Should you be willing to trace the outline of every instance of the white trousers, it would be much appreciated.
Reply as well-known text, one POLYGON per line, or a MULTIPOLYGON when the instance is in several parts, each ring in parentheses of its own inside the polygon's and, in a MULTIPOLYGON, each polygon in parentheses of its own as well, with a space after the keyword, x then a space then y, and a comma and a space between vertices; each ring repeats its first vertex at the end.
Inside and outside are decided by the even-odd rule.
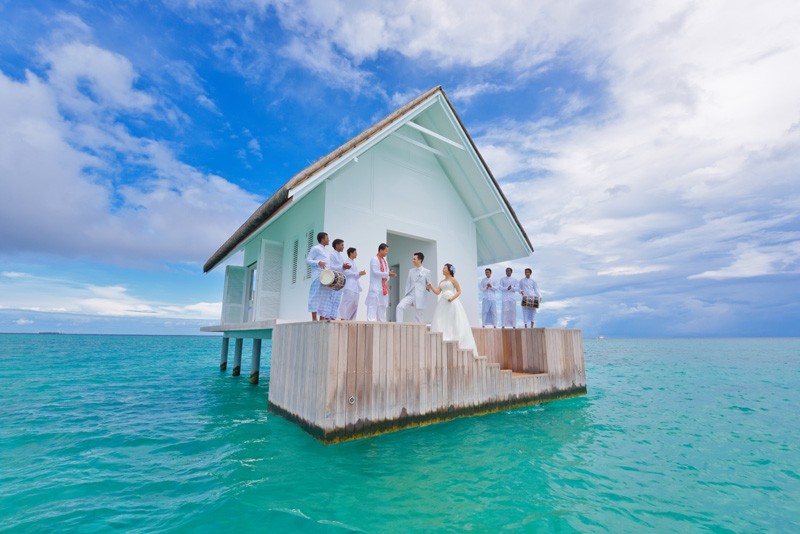
POLYGON ((399 320, 400 313, 402 313, 403 322, 412 322, 408 320, 407 311, 409 307, 413 307, 415 313, 413 322, 417 323, 424 323, 424 308, 421 309, 416 307, 414 296, 407 295, 399 302, 396 309, 399 320))
POLYGON ((536 308, 522 307, 523 313, 523 322, 526 325, 532 325, 535 319, 536 314, 538 310, 536 308))
POLYGON ((374 304, 370 305, 367 305, 367 317, 368 321, 386 322, 386 314, 387 306, 381 305, 374 304))
POLYGON ((512 328, 516 326, 516 301, 502 301, 502 326, 505 327, 512 327, 512 328))
POLYGON ((497 319, 496 304, 495 300, 487 298, 483 300, 482 307, 482 322, 483 326, 491 326, 496 327, 497 323, 497 319))
POLYGON ((359 293, 354 291, 342 290, 343 294, 339 308, 339 318, 345 320, 355 320, 357 313, 359 302, 359 293))

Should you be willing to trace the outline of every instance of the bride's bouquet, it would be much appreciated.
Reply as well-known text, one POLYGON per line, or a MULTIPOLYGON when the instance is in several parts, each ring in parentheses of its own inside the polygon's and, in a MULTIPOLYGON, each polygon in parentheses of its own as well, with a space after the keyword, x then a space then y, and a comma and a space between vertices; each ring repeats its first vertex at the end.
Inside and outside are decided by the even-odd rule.
POLYGON ((447 290, 442 291, 441 296, 448 301, 451 301, 455 294, 455 292, 449 289, 447 290))

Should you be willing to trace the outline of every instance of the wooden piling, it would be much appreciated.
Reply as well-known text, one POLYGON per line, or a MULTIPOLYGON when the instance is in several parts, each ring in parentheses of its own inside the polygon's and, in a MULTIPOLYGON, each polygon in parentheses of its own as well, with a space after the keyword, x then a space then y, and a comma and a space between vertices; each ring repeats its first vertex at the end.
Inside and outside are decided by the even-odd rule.
POLYGON ((262 339, 258 338, 254 338, 253 341, 251 363, 251 372, 249 380, 250 384, 258 384, 259 380, 260 364, 261 353, 262 339))
POLYGON ((219 367, 222 372, 226 371, 227 367, 228 354, 229 350, 229 337, 223 337, 222 342, 221 354, 220 365, 219 367))
POLYGON ((236 338, 235 342, 234 357, 234 364, 232 372, 232 376, 239 376, 241 369, 241 363, 243 343, 243 338, 236 338))

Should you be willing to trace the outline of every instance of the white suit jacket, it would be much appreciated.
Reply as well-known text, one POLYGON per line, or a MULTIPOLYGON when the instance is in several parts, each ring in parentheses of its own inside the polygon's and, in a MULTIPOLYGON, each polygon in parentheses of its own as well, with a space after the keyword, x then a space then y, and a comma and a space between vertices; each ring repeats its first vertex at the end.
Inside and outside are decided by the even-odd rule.
POLYGON ((413 296, 416 309, 424 309, 426 304, 427 297, 426 284, 433 284, 430 277, 431 271, 423 267, 418 268, 414 267, 409 270, 404 296, 413 296))

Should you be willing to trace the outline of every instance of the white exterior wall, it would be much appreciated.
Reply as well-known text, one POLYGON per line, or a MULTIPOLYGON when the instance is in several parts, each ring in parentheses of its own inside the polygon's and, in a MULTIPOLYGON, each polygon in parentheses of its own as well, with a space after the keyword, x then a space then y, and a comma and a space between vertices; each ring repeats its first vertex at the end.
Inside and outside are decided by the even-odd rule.
MULTIPOLYGON (((389 137, 359 157, 359 162, 352 161, 327 180, 325 203, 325 229, 332 239, 344 238, 345 247, 354 246, 359 250, 358 266, 368 271, 369 260, 376 254, 378 244, 387 241, 387 233, 436 241, 436 266, 426 259, 425 266, 433 272, 437 280, 442 279, 441 270, 445 261, 454 264, 457 270, 456 276, 462 287, 463 304, 472 325, 479 326, 478 310, 476 229, 471 217, 434 155, 401 140, 389 137)), ((405 276, 411 265, 407 250, 400 256, 393 254, 390 241, 389 264, 400 263, 401 294, 405 283, 405 276)), ((365 299, 369 275, 361 279, 363 290, 358 319, 366 319, 365 299)))
POLYGON ((283 243, 282 279, 279 320, 299 321, 308 320, 312 317, 307 311, 308 295, 311 281, 305 277, 306 271, 305 260, 307 252, 306 232, 312 230, 314 235, 312 244, 316 244, 316 234, 321 231, 328 231, 323 228, 326 183, 322 183, 265 228, 258 232, 247 243, 244 250, 244 267, 259 259, 261 242, 264 239, 283 243), (292 284, 293 262, 293 245, 295 239, 299 240, 299 248, 297 264, 297 281, 292 284))

